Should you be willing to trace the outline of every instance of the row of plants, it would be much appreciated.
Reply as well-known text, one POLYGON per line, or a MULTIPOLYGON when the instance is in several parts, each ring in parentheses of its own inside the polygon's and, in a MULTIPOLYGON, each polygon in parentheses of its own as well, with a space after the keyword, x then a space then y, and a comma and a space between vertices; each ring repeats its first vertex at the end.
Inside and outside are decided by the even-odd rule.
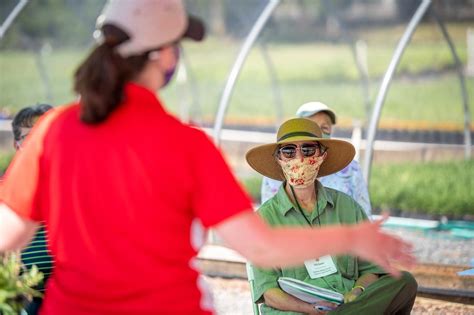
MULTIPOLYGON (((374 165, 370 185, 370 194, 374 212, 378 213, 382 210, 389 210, 393 215, 414 216, 437 218, 445 216, 451 219, 474 219, 474 160, 464 161, 417 163, 405 163, 385 165, 374 165)), ((250 177, 242 179, 242 183, 257 204, 260 200, 261 177, 250 177)))
POLYGON ((370 186, 371 197, 374 207, 378 209, 390 209, 416 214, 427 214, 435 217, 444 216, 458 219, 474 217, 474 160, 466 161, 427 163, 406 163, 374 167, 374 173, 371 179, 370 186))

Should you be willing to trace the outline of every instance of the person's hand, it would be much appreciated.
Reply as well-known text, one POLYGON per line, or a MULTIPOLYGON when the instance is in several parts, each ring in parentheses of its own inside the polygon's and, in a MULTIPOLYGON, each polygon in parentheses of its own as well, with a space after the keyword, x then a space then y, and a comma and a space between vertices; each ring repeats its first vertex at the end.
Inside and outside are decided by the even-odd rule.
POLYGON ((327 301, 319 301, 318 303, 314 304, 312 304, 313 310, 308 314, 316 314, 314 315, 322 314, 326 314, 331 310, 337 309, 338 305, 327 301))
POLYGON ((381 219, 373 222, 367 222, 353 226, 353 237, 350 239, 353 240, 352 253, 357 256, 375 263, 389 273, 396 277, 400 277, 400 272, 397 266, 406 267, 410 268, 415 264, 416 260, 412 253, 412 245, 411 245, 396 237, 385 233, 380 229, 381 224, 388 218, 388 214, 384 214, 381 219))
POLYGON ((363 291, 361 288, 353 288, 352 290, 344 294, 344 303, 349 303, 355 300, 363 291))

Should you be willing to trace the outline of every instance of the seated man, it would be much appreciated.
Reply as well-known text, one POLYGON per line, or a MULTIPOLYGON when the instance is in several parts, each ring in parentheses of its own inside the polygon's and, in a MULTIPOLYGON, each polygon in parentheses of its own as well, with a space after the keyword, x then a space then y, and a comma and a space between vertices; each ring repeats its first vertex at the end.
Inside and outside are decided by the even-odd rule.
MULTIPOLYGON (((319 178, 318 180, 323 186, 343 192, 353 198, 364 210, 366 214, 370 217, 372 212, 367 185, 363 177, 359 164, 356 160, 352 160, 346 167, 341 170, 330 175, 319 178)), ((320 102, 309 102, 300 106, 295 115, 301 118, 307 118, 317 123, 321 130, 323 138, 330 138, 333 128, 336 123, 337 119, 335 112, 326 105, 320 102)), ((276 194, 282 182, 266 177, 262 179, 261 198, 262 204, 276 194)))
MULTIPOLYGON (((30 244, 22 251, 21 256, 22 262, 26 268, 30 268, 35 264, 44 275, 43 282, 36 289, 43 293, 45 289, 45 284, 53 270, 53 262, 46 245, 47 239, 46 231, 44 225, 41 225, 30 244)), ((43 104, 21 109, 15 116, 12 122, 12 129, 14 137, 14 146, 17 151, 22 149, 22 144, 25 138, 27 137, 36 121, 45 113, 52 108, 50 105, 43 104)), ((25 310, 28 315, 38 314, 38 312, 42 302, 42 298, 34 298, 32 302, 25 306, 25 310)))
MULTIPOLYGON (((249 165, 263 175, 276 180, 284 180, 276 195, 261 206, 258 212, 271 226, 284 226, 307 225, 317 228, 324 225, 354 224, 368 218, 360 205, 347 195, 339 191, 323 187, 315 178, 337 172, 347 166, 354 157, 355 150, 349 142, 325 138, 317 124, 306 118, 295 118, 287 121, 280 126, 277 136, 277 142, 256 147, 250 150, 246 156, 249 165)), ((409 314, 413 306, 417 290, 417 282, 408 272, 403 272, 401 278, 395 279, 375 265, 355 257, 347 256, 325 256, 306 261, 304 265, 285 269, 266 269, 254 268, 255 302, 264 301, 262 314, 292 314, 296 313, 317 314, 326 314, 310 304, 291 296, 279 288, 277 281, 279 277, 288 277, 296 279, 343 294, 345 302, 329 314, 409 314)))

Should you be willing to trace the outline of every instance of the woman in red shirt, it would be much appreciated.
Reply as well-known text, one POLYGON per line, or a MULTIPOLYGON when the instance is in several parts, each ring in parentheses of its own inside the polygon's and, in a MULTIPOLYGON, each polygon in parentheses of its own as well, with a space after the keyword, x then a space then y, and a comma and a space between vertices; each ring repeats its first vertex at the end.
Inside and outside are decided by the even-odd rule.
POLYGON ((0 197, 0 252, 21 247, 30 239, 41 220, 46 221, 50 239, 50 250, 56 258, 55 271, 48 283, 42 314, 210 314, 212 309, 201 286, 197 271, 191 268, 204 230, 212 226, 228 244, 257 265, 269 267, 294 265, 312 257, 346 252, 372 260, 388 271, 398 275, 390 259, 407 263, 412 260, 408 245, 379 231, 380 222, 348 227, 329 227, 316 230, 299 228, 270 229, 253 211, 249 198, 236 181, 219 152, 203 132, 182 123, 166 112, 154 92, 167 84, 175 68, 179 55, 178 42, 184 37, 201 40, 205 32, 200 20, 187 16, 180 0, 115 0, 108 3, 98 20, 97 45, 76 71, 74 85, 81 101, 54 110, 39 122, 25 142, 24 150, 16 156, 6 174, 0 197))

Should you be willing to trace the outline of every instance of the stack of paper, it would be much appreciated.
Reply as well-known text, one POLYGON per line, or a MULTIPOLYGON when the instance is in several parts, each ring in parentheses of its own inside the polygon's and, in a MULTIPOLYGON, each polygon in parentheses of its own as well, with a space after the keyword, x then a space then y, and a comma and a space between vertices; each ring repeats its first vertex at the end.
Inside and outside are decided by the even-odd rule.
POLYGON ((314 304, 322 300, 331 302, 339 305, 344 302, 344 296, 340 293, 323 288, 312 285, 296 279, 285 277, 280 277, 278 281, 280 288, 287 293, 299 299, 308 303, 314 304))

